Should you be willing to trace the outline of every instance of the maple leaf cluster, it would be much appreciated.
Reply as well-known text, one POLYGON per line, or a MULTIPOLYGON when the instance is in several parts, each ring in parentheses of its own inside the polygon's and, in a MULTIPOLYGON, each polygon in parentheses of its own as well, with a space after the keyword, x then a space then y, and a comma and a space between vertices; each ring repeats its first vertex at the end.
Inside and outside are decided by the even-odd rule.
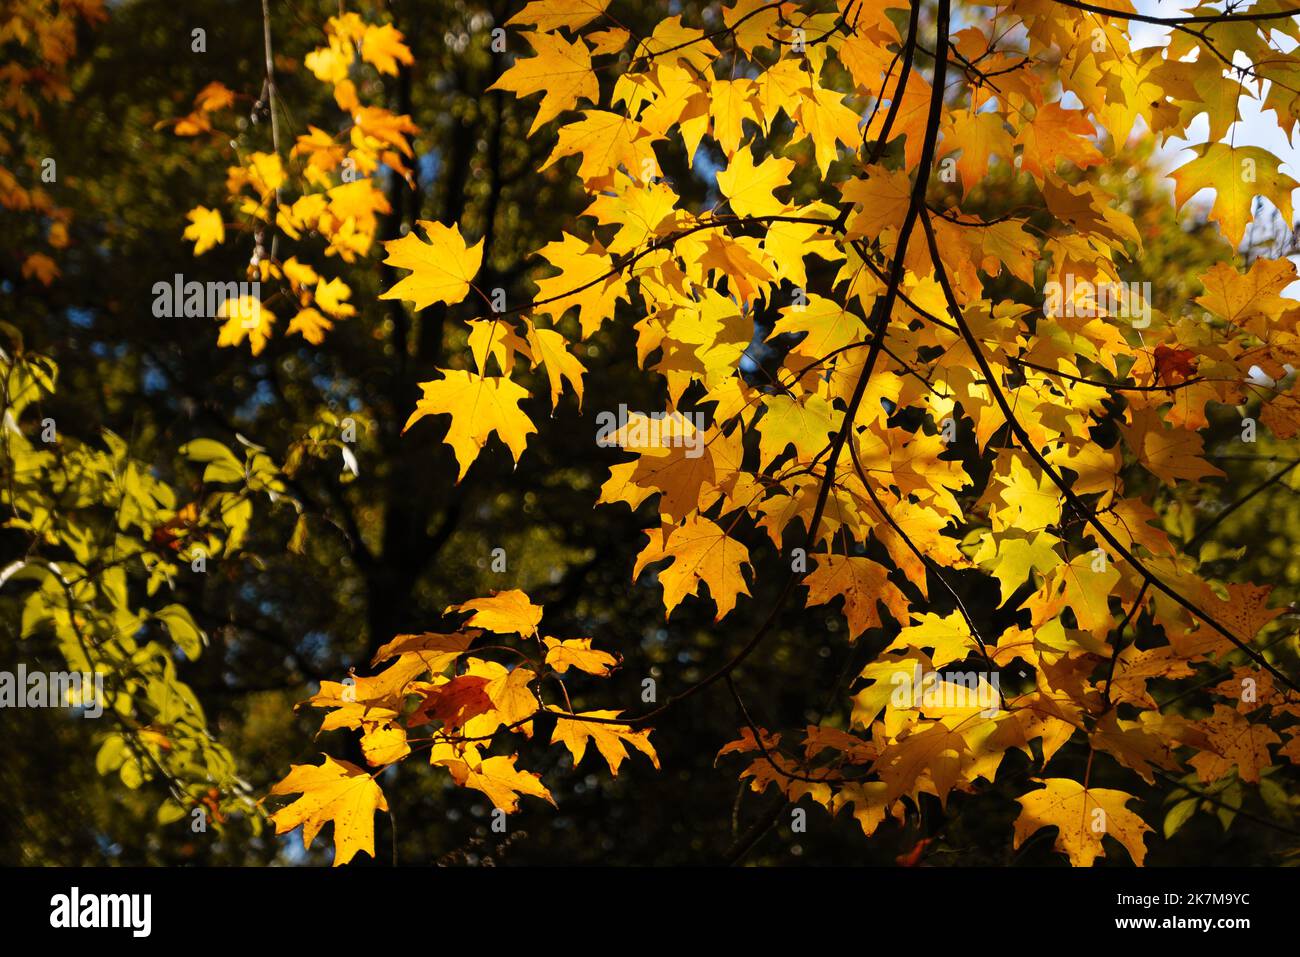
POLYGON ((96 26, 106 18, 102 0, 12 0, 0 15, 0 47, 5 65, 0 70, 0 210, 28 214, 29 221, 38 224, 45 250, 32 250, 29 243, 23 249, 19 276, 49 286, 62 274, 55 257, 68 247, 72 211, 54 201, 54 186, 58 181, 58 163, 43 149, 28 141, 41 125, 41 106, 72 99, 69 76, 78 47, 77 36, 80 25, 96 26))
POLYGON ((532 738, 534 721, 542 715, 555 722, 551 743, 565 746, 577 767, 592 744, 615 776, 631 748, 645 754, 657 769, 659 762, 647 731, 633 728, 611 709, 575 713, 541 698, 543 681, 552 682, 569 701, 566 683, 576 672, 607 678, 620 660, 593 647, 591 639, 555 639, 538 631, 544 610, 515 589, 449 607, 448 613, 472 613, 458 632, 399 635, 377 651, 371 665, 389 664, 374 677, 352 677, 343 682, 324 682, 307 705, 328 710, 320 730, 351 729, 360 732, 360 749, 372 771, 324 755, 321 765, 296 765, 271 793, 301 795, 271 817, 279 834, 301 827, 308 848, 324 823, 334 822, 335 865, 346 863, 360 850, 373 856, 374 811, 388 808, 376 778, 384 770, 418 752, 427 752, 429 765, 446 770, 456 785, 483 793, 499 811, 515 813, 523 795, 554 802, 538 774, 516 767, 517 755, 484 754, 498 732, 532 738), (508 666, 483 655, 504 650, 513 652, 508 666))
MULTIPOLYGON (((189 210, 182 238, 193 241, 196 257, 227 241, 227 225, 256 240, 247 270, 248 279, 271 285, 274 291, 254 303, 226 303, 217 344, 234 347, 246 341, 253 356, 261 354, 272 336, 278 319, 270 303, 283 298, 295 311, 285 331, 318 346, 337 322, 355 315, 351 288, 340 276, 330 276, 311 261, 309 238, 324 241, 314 256, 351 263, 370 254, 381 218, 392 210, 374 175, 382 166, 414 182, 407 163, 414 155, 409 138, 419 130, 408 116, 362 103, 353 78, 362 63, 382 75, 397 75, 399 65, 414 62, 401 32, 389 24, 368 23, 355 13, 341 13, 325 23, 326 44, 306 55, 304 64, 315 78, 331 87, 335 103, 351 120, 335 134, 314 125, 298 135, 284 157, 279 140, 279 105, 272 72, 252 108, 254 119, 268 119, 273 130, 272 150, 242 150, 227 173, 226 192, 236 222, 230 224, 221 210, 201 205, 189 210), (288 256, 279 249, 281 236, 307 247, 288 256)), ((230 116, 242 100, 250 99, 213 80, 196 95, 191 113, 160 124, 182 137, 205 137, 217 142, 237 142, 212 124, 215 117, 230 116)))
MULTIPOLYGON (((1256 783, 1278 763, 1300 759, 1297 685, 1260 646, 1283 609, 1269 606, 1269 587, 1213 579, 1152 507, 1157 491, 1222 478, 1203 446, 1212 413, 1248 409, 1280 441, 1300 430, 1295 265, 1281 254, 1234 261, 1262 196, 1289 225, 1293 182, 1264 148, 1222 141, 1249 97, 1276 114, 1285 132, 1295 119, 1300 58, 1282 52, 1273 34, 1300 41, 1300 23, 1267 0, 1243 18, 1214 11, 1186 18, 1165 47, 1134 48, 1125 11, 1073 3, 994 0, 958 22, 949 2, 722 3, 707 30, 666 15, 648 36, 635 37, 603 0, 535 0, 510 20, 526 49, 492 87, 538 102, 530 132, 584 188, 590 200, 540 251, 534 299, 507 309, 475 285, 483 250, 455 225, 432 222, 386 246, 389 266, 410 272, 383 294, 421 309, 478 295, 489 307, 469 323, 468 350, 427 382, 407 425, 443 416, 462 480, 494 434, 518 463, 537 429, 526 410, 528 371, 544 369, 553 409, 567 392, 584 399, 579 345, 615 322, 634 326, 638 358, 691 442, 620 443, 630 458, 612 465, 598 502, 655 510, 632 576, 655 567, 667 618, 684 600, 710 601, 720 622, 752 594, 757 549, 779 552, 792 569, 766 621, 710 681, 726 680, 760 647, 789 598, 841 608, 851 638, 876 650, 822 721, 792 735, 747 723, 719 755, 745 754, 752 788, 851 812, 869 836, 887 819, 905 820, 928 794, 946 807, 957 795, 1010 787, 1020 803, 1013 844, 1050 825, 1071 864, 1091 865, 1111 836, 1141 865, 1150 826, 1128 807, 1135 794, 1091 785, 1094 758, 1137 782, 1256 783), (1174 174, 1176 209, 1213 187, 1209 216, 1225 246, 1191 303, 1132 291, 1144 248, 1120 181, 1089 175, 1123 153, 1132 137, 1181 138, 1206 114, 1211 135, 1174 174), (764 382, 737 373, 760 315, 796 340, 764 382), (1165 710, 1155 692, 1221 675, 1210 715, 1165 710), (667 156, 712 180, 712 205, 687 204, 662 171, 667 156), (1007 628, 968 608, 955 574, 982 577, 1007 628), (1013 183, 1035 203, 998 210, 998 184, 1013 183), (1021 751, 1031 774, 1000 775, 1010 752, 1021 751), (1080 750, 1088 757, 1080 781, 1060 757, 1080 750), (1030 676, 1018 691, 999 687, 1012 671, 1030 676)), ((542 706, 533 689, 541 671, 468 657, 474 628, 537 639, 533 607, 520 592, 466 604, 469 631, 398 638, 380 654, 397 661, 344 702, 333 685, 311 700, 332 710, 326 725, 358 728, 370 763, 383 766, 407 754, 406 719, 433 723, 431 760, 508 812, 521 794, 550 795, 509 756, 484 757, 477 744, 503 727, 524 735, 542 706)), ((276 786, 305 795, 275 818, 279 830, 335 819, 339 861, 370 845, 370 812, 384 805, 371 772, 330 760, 276 786)), ((616 772, 626 744, 655 757, 636 718, 606 710, 560 717, 555 734, 579 760, 590 739, 616 772)), ((544 639, 545 667, 600 672, 589 648, 544 639)))

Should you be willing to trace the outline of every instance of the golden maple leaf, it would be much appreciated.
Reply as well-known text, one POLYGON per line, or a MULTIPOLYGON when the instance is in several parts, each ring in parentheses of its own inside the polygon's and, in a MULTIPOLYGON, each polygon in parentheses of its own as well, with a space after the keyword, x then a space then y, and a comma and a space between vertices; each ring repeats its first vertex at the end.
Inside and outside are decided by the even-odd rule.
POLYGON ((1073 866, 1090 867, 1098 856, 1105 856, 1101 840, 1108 835, 1119 841, 1139 867, 1143 862, 1146 852, 1143 835, 1152 829, 1125 806, 1134 796, 1118 790, 1089 788, 1069 778, 1034 779, 1046 786, 1016 798, 1023 808, 1015 823, 1013 847, 1018 849, 1025 839, 1043 827, 1056 826, 1058 831, 1054 847, 1067 854, 1073 866))
POLYGON ((374 857, 374 811, 388 809, 384 795, 371 774, 347 762, 323 756, 322 765, 294 765, 287 776, 273 787, 271 793, 277 795, 301 793, 296 801, 272 815, 277 834, 284 834, 301 825, 305 847, 309 847, 322 827, 329 822, 334 822, 335 866, 347 863, 361 850, 374 857))
POLYGON ((437 222, 419 220, 416 225, 428 236, 428 242, 422 242, 415 232, 384 244, 389 255, 384 264, 411 270, 411 274, 380 295, 380 299, 402 299, 411 301, 417 311, 437 302, 452 304, 459 302, 468 294, 471 282, 481 266, 483 241, 467 247, 457 224, 446 226, 437 222))

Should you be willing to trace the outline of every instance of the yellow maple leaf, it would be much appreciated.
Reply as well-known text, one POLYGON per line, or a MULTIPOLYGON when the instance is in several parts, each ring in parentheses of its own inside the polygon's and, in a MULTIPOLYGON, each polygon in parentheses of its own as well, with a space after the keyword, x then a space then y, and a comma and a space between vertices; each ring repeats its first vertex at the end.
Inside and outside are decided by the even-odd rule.
POLYGON ((976 651, 976 645, 968 625, 959 612, 953 612, 945 617, 931 613, 921 613, 913 623, 903 628, 893 642, 884 650, 889 651, 911 648, 930 648, 933 667, 937 669, 954 661, 961 661, 976 651))
POLYGON ((1055 549, 1060 540, 1049 532, 1039 532, 1031 536, 1017 537, 988 535, 973 559, 999 580, 1000 602, 1005 603, 1021 585, 1025 583, 1032 570, 1044 575, 1053 571, 1063 561, 1055 549))
POLYGON ((733 5, 723 7, 722 12, 724 23, 731 28, 734 41, 746 54, 751 56, 755 48, 761 46, 767 47, 773 44, 774 29, 782 15, 781 10, 765 0, 739 0, 733 5))
POLYGON ((728 159, 734 157, 742 139, 744 118, 754 120, 754 110, 750 101, 756 91, 753 81, 747 78, 722 80, 712 80, 709 86, 710 114, 713 136, 728 159))
POLYGON ((769 396, 764 399, 765 413, 758 423, 760 458, 760 467, 765 468, 791 445, 795 451, 795 461, 803 463, 812 461, 830 442, 830 435, 838 430, 843 414, 815 392, 799 400, 783 394, 769 396))
POLYGON ((564 111, 573 109, 582 98, 595 103, 600 96, 599 84, 592 67, 589 50, 580 37, 571 42, 558 33, 530 33, 524 35, 537 55, 531 58, 519 59, 488 88, 507 90, 521 97, 538 92, 544 94, 529 132, 530 136, 541 126, 564 111))
MULTIPOLYGON (((1083 169, 1103 162, 1103 157, 1090 140, 1096 134, 1084 110, 1065 110, 1057 102, 1051 102, 1038 109, 1032 122, 1024 124, 1015 141, 1024 147, 1021 157, 1021 168, 1041 183, 1046 173, 1055 173, 1058 162, 1064 159, 1083 169)), ((968 190, 969 186, 963 181, 964 188, 968 190)))
MULTIPOLYGON (((843 94, 820 86, 815 81, 809 90, 801 91, 798 111, 798 123, 812 141, 816 163, 824 177, 827 173, 831 162, 838 156, 838 143, 852 149, 861 143, 861 135, 858 129, 859 115, 843 104, 843 94)), ((910 150, 912 137, 908 136, 908 145, 910 150)))
POLYGON ((449 634, 427 632, 415 634, 401 634, 379 648, 370 662, 372 666, 402 655, 418 656, 426 668, 436 674, 442 672, 458 657, 468 649, 473 640, 481 634, 476 628, 449 634))
POLYGON ((789 175, 795 165, 793 161, 769 156, 757 165, 753 162, 752 152, 747 149, 735 154, 726 169, 717 173, 718 186, 736 214, 742 216, 763 216, 781 213, 789 208, 787 204, 773 196, 775 190, 789 185, 789 175))
POLYGON ((1132 768, 1150 784, 1156 783, 1152 765, 1171 771, 1179 770, 1179 765, 1170 747, 1157 735, 1143 729, 1141 723, 1121 720, 1111 711, 1098 722, 1088 738, 1095 749, 1105 751, 1126 767, 1132 768))
POLYGON ((360 742, 363 755, 371 766, 385 766, 401 759, 411 752, 406 732, 402 727, 391 724, 379 724, 368 729, 363 735, 360 742))
POLYGON ((247 337, 252 355, 260 355, 268 342, 277 316, 255 296, 244 295, 234 299, 227 299, 222 302, 216 319, 224 320, 218 336, 218 346, 237 346, 247 337))
POLYGON ((471 658, 465 673, 470 676, 487 679, 482 689, 492 703, 493 709, 468 721, 464 727, 468 737, 483 737, 501 726, 514 728, 531 737, 531 718, 540 708, 539 700, 531 685, 537 678, 536 673, 524 666, 509 668, 497 662, 471 658))
POLYGON ((532 353, 534 369, 539 364, 544 367, 550 387, 553 409, 563 392, 564 381, 568 381, 577 397, 579 410, 581 410, 583 391, 583 377, 587 368, 570 352, 568 342, 560 333, 547 329, 538 329, 530 320, 526 320, 526 338, 532 353))
POLYGON ((609 0, 531 0, 522 10, 507 21, 507 25, 534 25, 542 32, 552 32, 562 27, 574 32, 602 15, 609 4, 609 0))
POLYGON ((1056 826, 1059 830, 1053 847, 1068 855, 1072 866, 1091 866, 1098 856, 1105 856, 1101 839, 1108 834, 1123 844, 1136 865, 1142 865, 1146 852, 1143 835, 1151 829, 1139 816, 1125 807, 1134 796, 1118 790, 1087 788, 1069 778, 1034 779, 1045 785, 1043 789, 1032 791, 1016 799, 1023 808, 1015 823, 1013 848, 1018 848, 1025 839, 1043 827, 1056 826))
POLYGON ((909 604, 904 594, 888 580, 888 569, 869 558, 827 554, 816 556, 817 566, 807 576, 804 581, 808 588, 807 605, 825 604, 837 597, 844 598, 844 613, 848 623, 850 637, 856 639, 871 628, 880 627, 882 623, 877 607, 877 602, 883 602, 893 616, 900 621, 907 621, 909 604))
POLYGON ((447 767, 456 783, 461 786, 479 790, 493 802, 494 806, 508 813, 517 812, 520 794, 532 795, 543 799, 554 805, 554 801, 549 791, 542 783, 539 776, 531 772, 518 770, 515 766, 516 756, 494 756, 479 761, 474 749, 467 749, 466 756, 468 760, 452 757, 444 757, 434 762, 447 767))
POLYGON ((320 345, 325 340, 325 333, 332 329, 333 323, 316 309, 308 307, 299 311, 291 320, 286 330, 287 334, 300 334, 306 340, 314 345, 320 345))
POLYGON ((808 333, 791 351, 807 357, 808 361, 816 361, 853 343, 860 342, 866 338, 866 326, 861 319, 838 302, 815 294, 808 294, 805 302, 783 308, 781 312, 780 328, 783 333, 808 333))
POLYGON ((1129 447, 1137 457, 1137 461, 1171 487, 1178 480, 1195 481, 1204 477, 1223 477, 1226 473, 1202 459, 1203 439, 1195 431, 1179 428, 1164 428, 1158 411, 1150 407, 1131 409, 1132 424, 1119 426, 1129 447))
POLYGON ((31 253, 25 258, 21 268, 21 275, 26 278, 36 277, 43 285, 48 286, 60 275, 60 271, 54 260, 49 256, 43 253, 31 253))
MULTIPOLYGON (((649 730, 633 731, 630 726, 600 722, 583 721, 565 717, 557 717, 551 743, 563 743, 572 754, 574 766, 578 765, 584 757, 588 741, 593 742, 599 752, 605 759, 613 776, 617 776, 619 767, 628 754, 628 744, 648 756, 656 769, 660 767, 657 755, 649 740, 649 730)), ((612 710, 598 710, 579 713, 578 717, 589 717, 612 719, 620 717, 621 712, 612 710)), ((561 712, 560 708, 550 707, 552 712, 561 712)))
POLYGON ((1230 263, 1216 263, 1200 277, 1206 293, 1194 300, 1211 312, 1234 324, 1262 335, 1267 331, 1266 324, 1296 304, 1294 300, 1284 297, 1282 292, 1296 279, 1296 266, 1288 259, 1271 259, 1261 258, 1254 261, 1246 272, 1238 272, 1230 263))
POLYGON ((650 37, 642 39, 637 51, 638 56, 647 52, 656 55, 656 63, 680 61, 689 64, 701 73, 709 69, 713 61, 718 55, 718 50, 700 29, 683 25, 680 16, 672 16, 659 21, 650 37))
POLYGON ((974 757, 968 743, 962 734, 950 728, 943 721, 935 721, 922 727, 914 728, 883 749, 873 766, 886 786, 884 799, 887 804, 902 796, 920 793, 933 793, 944 806, 950 792, 961 781, 963 769, 974 757))
POLYGON ((855 204, 855 210, 847 221, 848 236, 875 238, 886 229, 898 230, 904 221, 910 202, 913 187, 905 171, 887 169, 878 165, 866 166, 866 177, 848 180, 841 189, 844 200, 855 204))
POLYGON ((338 277, 328 280, 320 279, 314 291, 314 299, 320 309, 335 319, 345 318, 354 315, 356 311, 355 307, 345 301, 351 297, 351 289, 338 277))
POLYGON ((961 154, 956 163, 964 195, 969 193, 973 187, 985 177, 992 156, 999 156, 1005 163, 1010 163, 1013 151, 1013 142, 1003 119, 998 113, 975 113, 969 110, 957 110, 950 114, 945 132, 945 144, 960 148, 961 154))
POLYGON ((333 864, 337 866, 349 862, 359 850, 373 856, 374 814, 376 810, 389 810, 384 795, 370 773, 348 762, 325 756, 321 765, 293 765, 288 775, 271 789, 273 795, 301 793, 299 799, 271 816, 278 835, 302 825, 304 845, 309 848, 323 825, 333 820, 335 852, 333 864))
POLYGON ((304 57, 303 63, 322 83, 338 84, 346 82, 349 68, 354 59, 353 44, 342 37, 331 35, 327 46, 315 48, 304 57))
POLYGON ((404 42, 403 34, 389 23, 381 26, 367 24, 361 39, 361 58, 375 66, 378 72, 396 76, 398 72, 397 62, 410 66, 414 61, 413 55, 404 42))
POLYGON ((515 589, 495 593, 491 596, 447 606, 446 612, 474 612, 466 625, 502 634, 516 634, 527 636, 535 634, 543 614, 543 607, 532 603, 524 591, 515 589))
POLYGON ((220 212, 200 205, 186 213, 191 225, 187 226, 183 232, 183 238, 195 242, 194 255, 199 256, 214 246, 223 242, 225 238, 225 229, 220 212))
POLYGON ((547 649, 545 662, 557 672, 564 673, 572 666, 579 670, 604 677, 610 673, 610 669, 618 664, 618 660, 615 656, 603 651, 592 649, 592 639, 580 639, 558 640, 552 637, 545 637, 543 642, 547 649))
POLYGON ((1292 213, 1291 194, 1300 184, 1279 170, 1281 160, 1260 147, 1213 143, 1198 148, 1201 155, 1171 173, 1175 181, 1175 201, 1178 208, 1183 207, 1201 188, 1212 187, 1217 194, 1209 217, 1219 223, 1224 236, 1234 248, 1239 245, 1252 218, 1253 199, 1258 195, 1267 198, 1280 212, 1284 221, 1290 223, 1292 213))
POLYGON ((627 284, 625 278, 613 268, 612 260, 599 245, 587 243, 565 232, 560 241, 548 243, 539 254, 560 271, 558 275, 537 280, 538 293, 535 311, 551 317, 556 322, 571 308, 577 306, 582 338, 587 338, 613 317, 617 301, 627 301, 627 284))
POLYGON ((657 575, 664 588, 666 618, 687 594, 698 594, 701 585, 707 585, 717 608, 716 621, 732 611, 739 595, 749 593, 742 571, 749 561, 748 549, 709 519, 693 513, 679 526, 648 530, 649 542, 638 556, 633 575, 635 580, 647 565, 670 558, 674 561, 657 575))
POLYGON ((458 482, 462 479, 492 433, 496 432, 510 450, 516 463, 526 447, 528 435, 537 432, 532 422, 517 404, 528 396, 527 390, 504 377, 480 377, 463 370, 439 370, 443 375, 442 379, 420 383, 424 394, 402 429, 404 433, 417 421, 428 415, 448 414, 452 418, 444 442, 453 448, 459 467, 458 482))
POLYGON ((1207 783, 1220 779, 1235 767, 1241 780, 1258 784, 1262 770, 1273 764, 1268 746, 1280 743, 1280 739, 1267 724, 1260 721, 1252 722, 1233 708, 1217 703, 1211 716, 1194 725, 1208 736, 1208 747, 1193 757, 1189 763, 1197 770, 1200 780, 1207 783))
POLYGON ((582 155, 577 174, 592 189, 611 181, 613 172, 621 168, 634 178, 642 178, 645 172, 654 173, 659 167, 651 144, 657 138, 638 122, 619 113, 599 110, 583 111, 583 118, 560 128, 555 149, 538 171, 543 171, 562 158, 573 155, 582 155))
POLYGON ((416 223, 428 237, 428 242, 422 242, 414 232, 384 244, 388 255, 385 264, 411 270, 411 274, 380 295, 379 299, 401 299, 413 302, 416 312, 438 302, 453 304, 462 301, 469 292, 471 282, 482 264, 483 240, 472 246, 467 247, 457 224, 449 226, 436 222, 420 220, 416 223))
POLYGON ((205 113, 209 113, 232 107, 236 101, 236 94, 219 81, 211 81, 194 98, 195 107, 205 113))

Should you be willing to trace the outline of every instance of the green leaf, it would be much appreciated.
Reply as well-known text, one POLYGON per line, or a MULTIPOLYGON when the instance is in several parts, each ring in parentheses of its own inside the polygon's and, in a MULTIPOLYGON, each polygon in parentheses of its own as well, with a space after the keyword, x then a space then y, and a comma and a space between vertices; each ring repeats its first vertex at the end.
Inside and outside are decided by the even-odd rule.
POLYGON ((210 439, 197 439, 182 446, 179 451, 193 462, 208 463, 202 478, 206 482, 231 483, 241 483, 245 475, 244 466, 225 445, 210 439))
POLYGON ((1225 832, 1229 829, 1243 801, 1243 792, 1239 781, 1233 781, 1230 787, 1226 788, 1220 797, 1223 806, 1217 808, 1216 813, 1225 832))
POLYGON ((1199 799, 1195 797, 1180 801, 1169 810, 1165 816, 1163 824, 1163 831, 1166 839, 1171 838, 1186 822, 1195 812, 1199 799))
POLYGON ((183 818, 187 815, 185 808, 171 798, 169 798, 160 805, 157 812, 157 822, 161 825, 167 825, 183 818))
POLYGON ((126 759, 127 755, 126 742, 120 734, 112 734, 102 744, 96 756, 96 770, 101 775, 106 775, 120 768, 126 759))
POLYGON ((206 637, 196 624, 186 608, 178 604, 170 604, 154 614, 155 618, 163 622, 167 628, 173 641, 180 647, 188 659, 194 660, 200 655, 206 637))

